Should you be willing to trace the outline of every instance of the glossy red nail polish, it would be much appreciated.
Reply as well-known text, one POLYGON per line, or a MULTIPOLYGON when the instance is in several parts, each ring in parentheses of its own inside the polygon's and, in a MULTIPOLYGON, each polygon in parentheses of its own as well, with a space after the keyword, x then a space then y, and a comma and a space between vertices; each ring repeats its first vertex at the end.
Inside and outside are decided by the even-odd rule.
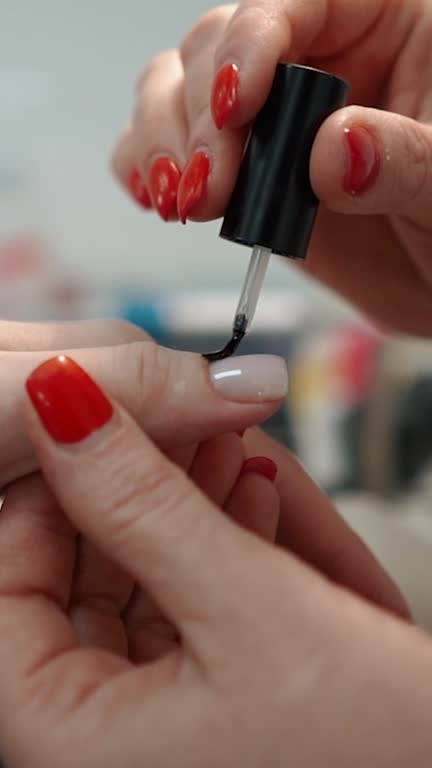
POLYGON ((216 125, 219 130, 223 128, 237 107, 239 92, 239 74, 238 67, 233 64, 228 64, 220 69, 215 78, 212 94, 211 104, 213 117, 216 125))
POLYGON ((181 176, 181 172, 174 160, 168 157, 159 157, 152 165, 149 174, 149 186, 151 197, 155 207, 163 220, 168 222, 177 212, 177 194, 181 176))
POLYGON ((344 187, 346 192, 352 196, 356 196, 367 192, 375 183, 379 174, 381 164, 379 152, 374 138, 370 132, 361 126, 354 126, 344 129, 344 138, 347 150, 347 166, 344 181, 344 187))
POLYGON ((141 175, 137 168, 133 168, 129 177, 129 190, 136 201, 144 208, 148 210, 152 209, 153 205, 148 191, 146 187, 143 183, 141 175))
POLYGON ((183 173, 178 192, 178 201, 177 199, 179 219, 185 224, 189 216, 205 196, 207 189, 207 184, 211 166, 209 154, 203 152, 196 152, 191 159, 183 173))
POLYGON ((51 359, 39 366, 26 381, 27 392, 45 428, 54 440, 60 443, 78 443, 110 421, 113 414, 113 407, 98 385, 90 378, 86 372, 71 359, 62 355, 51 359))
POLYGON ((274 483, 276 479, 278 470, 277 466, 274 461, 266 457, 254 457, 245 461, 240 472, 240 477, 249 474, 257 474, 266 477, 270 482, 274 483))

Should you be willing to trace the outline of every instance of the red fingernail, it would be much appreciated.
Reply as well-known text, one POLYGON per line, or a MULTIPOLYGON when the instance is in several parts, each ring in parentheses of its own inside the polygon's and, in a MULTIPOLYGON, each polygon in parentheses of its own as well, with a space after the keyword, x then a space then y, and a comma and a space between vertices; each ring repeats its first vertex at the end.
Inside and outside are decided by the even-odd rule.
POLYGON ((177 204, 177 194, 181 176, 181 172, 175 161, 168 157, 160 157, 152 164, 149 174, 149 186, 152 199, 157 210, 164 221, 170 220, 176 212, 177 204))
POLYGON ((206 194, 208 177, 210 172, 210 158, 208 154, 204 152, 196 152, 191 159, 183 173, 178 192, 178 212, 180 220, 185 224, 190 214, 202 200, 206 194))
POLYGON ((113 414, 113 407, 99 387, 73 360, 62 355, 44 363, 35 370, 26 381, 26 388, 30 398, 45 428, 54 440, 61 443, 78 443, 110 421, 113 414))
POLYGON ((228 64, 220 69, 216 76, 214 83, 211 102, 213 118, 218 129, 222 129, 230 118, 236 107, 238 102, 239 82, 239 76, 238 67, 233 64, 228 64))
POLYGON ((344 187, 347 193, 353 196, 357 196, 366 192, 371 188, 377 179, 380 169, 380 157, 375 139, 368 130, 359 126, 349 127, 344 129, 344 136, 347 149, 347 167, 344 182, 344 187))
POLYGON ((143 183, 141 175, 137 168, 133 168, 129 177, 129 190, 136 201, 143 207, 148 210, 152 209, 153 205, 148 191, 146 187, 143 183))
POLYGON ((273 483, 275 482, 278 470, 277 465, 271 459, 264 457, 254 457, 245 461, 240 472, 240 477, 249 474, 257 474, 265 477, 273 483))

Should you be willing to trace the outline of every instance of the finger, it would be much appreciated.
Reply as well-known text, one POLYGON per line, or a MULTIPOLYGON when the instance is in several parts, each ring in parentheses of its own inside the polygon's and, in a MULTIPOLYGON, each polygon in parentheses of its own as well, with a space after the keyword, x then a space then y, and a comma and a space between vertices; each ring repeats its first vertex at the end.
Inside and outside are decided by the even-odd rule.
POLYGON ((183 68, 177 51, 167 51, 155 57, 141 76, 137 89, 135 114, 130 125, 123 133, 114 152, 112 163, 114 172, 121 182, 138 203, 147 208, 154 206, 163 220, 167 221, 177 218, 177 193, 182 168, 184 167, 187 136, 187 125, 184 104, 183 81, 183 68))
POLYGON ((82 646, 100 648, 127 657, 128 653, 128 643, 123 620, 121 615, 131 596, 133 589, 133 580, 120 568, 98 550, 92 543, 85 539, 81 539, 78 546, 77 558, 71 594, 69 613, 82 646))
POLYGON ((166 619, 156 602, 146 591, 139 587, 135 591, 124 615, 124 620, 128 638, 129 658, 136 663, 141 664, 153 662, 162 658, 178 648, 180 641, 179 633, 173 624, 166 619))
POLYGON ((111 346, 139 341, 149 337, 139 328, 124 320, 102 320, 53 324, 49 323, 30 323, 6 321, 0 321, 0 351, 21 351, 54 350, 60 346, 65 349, 104 346, 111 346))
POLYGON ((245 458, 243 443, 237 435, 222 435, 200 445, 190 469, 189 475, 193 483, 202 490, 205 495, 219 507, 223 507, 233 489, 245 458))
POLYGON ((125 412, 112 404, 93 381, 71 359, 59 358, 42 365, 27 380, 28 399, 25 403, 29 431, 44 472, 63 508, 80 530, 133 577, 151 596, 167 618, 178 627, 186 643, 202 655, 218 653, 215 626, 226 617, 230 632, 236 632, 242 611, 239 601, 240 587, 234 596, 231 586, 240 580, 251 555, 251 541, 196 489, 183 472, 169 462, 125 412), (223 558, 224 569, 219 568, 223 558))
POLYGON ((216 77, 214 87, 213 102, 216 106, 227 92, 224 79, 227 66, 235 65, 237 72, 236 97, 230 99, 233 106, 225 111, 225 124, 236 126, 247 124, 257 113, 263 105, 271 87, 277 62, 284 60, 295 61, 304 58, 306 54, 326 58, 349 48, 362 38, 382 13, 385 0, 368 0, 362 3, 354 3, 350 0, 303 0, 243 0, 229 23, 215 55, 215 65, 216 77))
MULTIPOLYGON (((124 406, 159 445, 170 450, 200 442, 218 434, 237 431, 268 418, 279 405, 287 390, 287 370, 283 360, 272 356, 237 358, 220 362, 210 366, 198 355, 176 352, 159 347, 150 341, 105 349, 89 350, 76 350, 73 354, 77 361, 89 370, 109 393, 124 406)), ((0 479, 3 483, 33 470, 36 466, 20 413, 20 392, 30 371, 46 358, 46 354, 35 353, 10 354, 5 360, 4 374, 0 382, 1 407, 0 414, 0 456, 6 457, 0 468, 0 479)))
POLYGON ((373 214, 404 215, 426 227, 430 226, 430 214, 428 202, 432 189, 432 127, 400 115, 382 111, 357 107, 348 107, 331 116, 321 128, 315 143, 311 160, 311 178, 316 193, 326 206, 337 212, 362 215, 373 214))
POLYGON ((165 52, 154 58, 142 76, 138 89, 136 108, 133 123, 133 137, 135 162, 149 191, 154 206, 163 220, 167 221, 177 219, 177 192, 186 157, 187 127, 184 100, 184 72, 178 52, 174 50, 165 52))
POLYGON ((246 128, 219 132, 212 118, 210 105, 211 97, 211 86, 214 72, 213 63, 215 50, 222 36, 232 12, 232 6, 223 6, 206 14, 188 35, 181 48, 181 53, 184 70, 184 81, 185 105, 189 127, 187 146, 187 163, 178 189, 178 209, 180 218, 185 223, 187 219, 202 220, 221 216, 232 191, 246 136, 246 128))
MULTIPOLYGON (((232 491, 244 461, 244 448, 238 435, 223 435, 200 445, 197 449, 189 471, 190 480, 212 501, 219 507, 223 507, 232 491)), ((154 600, 141 589, 137 589, 125 614, 125 622, 128 630, 130 657, 140 663, 157 660, 171 651, 179 641, 178 634, 172 624, 165 618, 154 600)))
POLYGON ((8 488, 0 516, 0 660, 1 675, 0 698, 0 742, 7 755, 9 743, 19 744, 30 753, 27 760, 14 760, 13 764, 32 764, 32 753, 40 739, 40 715, 45 717, 44 728, 57 727, 59 716, 64 717, 111 676, 125 669, 125 663, 112 656, 94 654, 90 657, 78 649, 78 640, 67 614, 75 562, 76 546, 76 530, 66 518, 40 475, 33 475, 8 488), (26 738, 22 740, 16 736, 25 726, 26 738))
POLYGON ((279 537, 281 544, 334 581, 380 606, 404 618, 409 618, 409 610, 398 588, 364 543, 345 522, 338 513, 332 503, 315 484, 291 454, 281 445, 258 430, 251 430, 244 438, 248 455, 254 455, 259 451, 272 458, 279 467, 277 486, 281 501, 279 537))
POLYGON ((279 494, 275 486, 277 467, 273 461, 264 457, 252 457, 244 462, 240 476, 225 507, 227 514, 240 525, 258 536, 272 543, 275 541, 279 521, 280 507, 280 501, 279 494))
POLYGON ((132 124, 128 124, 122 132, 113 152, 111 162, 112 171, 116 177, 128 194, 140 207, 148 211, 152 209, 153 205, 148 188, 142 177, 142 173, 136 165, 136 155, 134 137, 134 133, 132 124))

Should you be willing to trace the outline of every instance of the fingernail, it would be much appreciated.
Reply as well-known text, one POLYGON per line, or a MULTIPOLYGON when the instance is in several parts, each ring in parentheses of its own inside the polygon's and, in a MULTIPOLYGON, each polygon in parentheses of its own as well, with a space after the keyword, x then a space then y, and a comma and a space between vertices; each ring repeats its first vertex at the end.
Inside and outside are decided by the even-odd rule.
POLYGON ((257 474, 265 477, 273 483, 275 482, 277 476, 278 468, 274 461, 266 457, 254 457, 245 461, 240 472, 240 476, 251 474, 257 474))
POLYGON ((228 64, 221 68, 217 74, 214 83, 211 102, 213 117, 216 125, 219 130, 223 128, 233 113, 238 103, 239 81, 239 76, 238 67, 233 64, 228 64))
POLYGON ((277 401, 286 396, 288 389, 288 375, 285 361, 279 357, 267 355, 256 355, 231 358, 213 363, 209 367, 211 379, 216 389, 225 399, 241 403, 256 403, 277 401))
POLYGON ((208 154, 204 152, 196 152, 189 162, 183 173, 178 192, 178 212, 180 220, 185 224, 190 214, 203 199, 207 189, 207 183, 210 171, 210 158, 208 154))
POLYGON ((109 422, 113 415, 113 407, 97 384, 90 378, 86 372, 71 359, 62 355, 45 362, 34 370, 26 382, 26 389, 34 407, 45 429, 56 442, 69 444, 79 442, 109 422))
POLYGON ((344 181, 344 187, 346 192, 352 196, 356 196, 365 193, 373 186, 377 179, 380 169, 380 157, 377 145, 375 140, 371 133, 366 129, 360 126, 354 126, 344 129, 344 137, 346 148, 346 171, 344 181))
POLYGON ((152 209, 153 205, 148 191, 146 187, 143 183, 141 175, 137 168, 133 168, 129 177, 129 190, 136 201, 144 208, 148 210, 152 209))
POLYGON ((152 165, 149 174, 149 187, 152 200, 159 214, 164 221, 168 221, 177 213, 176 209, 177 205, 177 194, 181 176, 181 172, 178 166, 174 160, 168 157, 159 157, 152 165))

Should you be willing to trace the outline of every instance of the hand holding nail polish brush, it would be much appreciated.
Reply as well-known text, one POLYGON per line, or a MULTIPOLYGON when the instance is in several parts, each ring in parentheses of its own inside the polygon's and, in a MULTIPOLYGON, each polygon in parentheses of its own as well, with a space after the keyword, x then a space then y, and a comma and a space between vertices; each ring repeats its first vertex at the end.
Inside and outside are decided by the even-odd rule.
POLYGON ((314 140, 321 126, 327 117, 345 104, 349 88, 348 84, 334 75, 308 67, 288 64, 278 64, 271 92, 252 129, 233 194, 227 208, 220 234, 222 238, 251 247, 253 251, 234 319, 232 337, 222 351, 204 355, 210 361, 223 359, 234 353, 249 329, 253 319, 269 261, 272 254, 294 259, 306 259, 319 204, 310 182, 309 164, 314 140))

